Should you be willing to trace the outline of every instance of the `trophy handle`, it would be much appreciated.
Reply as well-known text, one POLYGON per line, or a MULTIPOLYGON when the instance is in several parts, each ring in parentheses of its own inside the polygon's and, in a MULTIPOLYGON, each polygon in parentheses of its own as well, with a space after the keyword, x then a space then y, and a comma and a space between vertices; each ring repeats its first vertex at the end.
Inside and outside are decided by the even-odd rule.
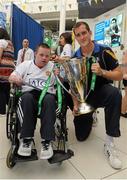
POLYGON ((59 78, 57 75, 55 75, 58 82, 65 91, 72 96, 77 97, 76 93, 74 91, 71 90, 71 92, 66 89, 65 86, 62 84, 61 80, 59 78), (71 93, 72 92, 72 93, 71 93))
POLYGON ((70 94, 70 92, 66 89, 57 75, 55 75, 57 80, 64 90, 70 94))
POLYGON ((93 64, 94 63, 98 62, 97 61, 95 57, 93 56, 91 56, 93 64))

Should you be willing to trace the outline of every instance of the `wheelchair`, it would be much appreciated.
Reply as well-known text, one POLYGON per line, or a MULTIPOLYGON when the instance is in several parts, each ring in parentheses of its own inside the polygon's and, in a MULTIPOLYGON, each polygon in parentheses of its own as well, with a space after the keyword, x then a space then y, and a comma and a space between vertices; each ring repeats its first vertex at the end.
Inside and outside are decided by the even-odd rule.
MULTIPOLYGON (((17 153, 19 146, 19 137, 18 139, 19 126, 17 112, 17 108, 16 110, 18 99, 20 96, 20 92, 15 85, 11 85, 10 96, 9 102, 8 105, 6 120, 6 135, 7 137, 10 141, 11 142, 11 146, 7 155, 6 162, 7 167, 9 168, 13 168, 17 162, 31 161, 38 160, 37 151, 35 147, 35 141, 34 143, 34 147, 32 150, 31 156, 27 157, 21 156, 17 154, 17 153)), ((63 99, 62 108, 61 112, 57 113, 56 113, 55 132, 55 140, 53 143, 53 149, 54 153, 53 156, 47 161, 51 164, 57 163, 58 164, 62 164, 63 161, 68 159, 74 156, 74 152, 70 149, 69 150, 67 145, 68 137, 68 130, 66 124, 66 114, 67 108, 64 102, 64 95, 62 92, 63 99)))

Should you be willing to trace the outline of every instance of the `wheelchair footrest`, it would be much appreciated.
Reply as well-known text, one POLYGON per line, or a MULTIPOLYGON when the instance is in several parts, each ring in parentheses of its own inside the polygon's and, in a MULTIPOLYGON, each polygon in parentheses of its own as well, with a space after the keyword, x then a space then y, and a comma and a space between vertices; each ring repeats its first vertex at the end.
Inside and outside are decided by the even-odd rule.
POLYGON ((37 151, 36 149, 32 149, 32 151, 31 156, 21 156, 17 154, 16 154, 15 158, 15 162, 20 162, 31 161, 38 160, 37 151))
POLYGON ((52 164, 61 162, 70 158, 73 156, 74 156, 74 152, 72 150, 68 149, 67 152, 66 152, 62 150, 54 150, 54 155, 49 159, 48 160, 49 163, 52 164))

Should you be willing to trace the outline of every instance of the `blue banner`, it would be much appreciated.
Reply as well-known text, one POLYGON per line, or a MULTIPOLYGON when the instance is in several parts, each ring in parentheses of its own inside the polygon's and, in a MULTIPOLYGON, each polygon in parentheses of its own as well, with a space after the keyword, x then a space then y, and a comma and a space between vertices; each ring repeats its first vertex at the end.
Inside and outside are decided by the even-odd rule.
POLYGON ((94 39, 97 41, 105 39, 104 38, 104 34, 105 22, 103 22, 105 21, 101 22, 95 25, 95 30, 94 39))
POLYGON ((44 34, 44 28, 38 23, 25 13, 15 5, 13 3, 12 14, 12 41, 14 45, 15 53, 15 59, 17 59, 17 56, 18 50, 22 48, 22 42, 25 38, 29 40, 30 48, 33 48, 31 49, 35 50, 36 46, 41 43, 43 42, 44 34))

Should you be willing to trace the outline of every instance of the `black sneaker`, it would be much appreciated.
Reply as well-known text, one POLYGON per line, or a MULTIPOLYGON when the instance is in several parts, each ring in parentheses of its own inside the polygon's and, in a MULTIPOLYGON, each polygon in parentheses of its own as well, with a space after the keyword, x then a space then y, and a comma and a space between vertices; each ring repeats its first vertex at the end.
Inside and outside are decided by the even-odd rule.
POLYGON ((31 156, 32 147, 33 143, 33 139, 32 138, 30 139, 22 139, 21 138, 20 143, 18 151, 18 154, 22 156, 31 156))
POLYGON ((51 144, 51 142, 49 141, 44 140, 43 142, 42 140, 42 146, 40 155, 40 159, 48 159, 52 157, 53 155, 53 150, 51 144))

